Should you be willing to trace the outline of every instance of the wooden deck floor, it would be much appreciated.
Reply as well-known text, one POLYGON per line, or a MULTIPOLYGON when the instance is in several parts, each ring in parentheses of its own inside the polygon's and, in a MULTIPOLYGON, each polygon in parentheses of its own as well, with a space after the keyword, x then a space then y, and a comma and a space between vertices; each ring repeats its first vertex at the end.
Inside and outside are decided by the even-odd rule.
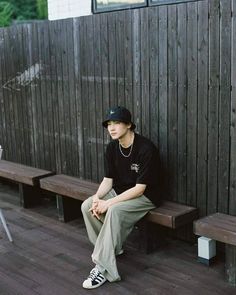
POLYGON ((192 294, 235 294, 236 288, 230 287, 224 278, 224 264, 222 259, 218 259, 211 267, 207 267, 197 262, 197 247, 184 242, 171 240, 166 247, 152 254, 147 255, 139 252, 134 245, 133 240, 125 245, 125 253, 118 258, 118 267, 123 280, 118 283, 106 283, 101 287, 95 290, 85 290, 80 286, 92 267, 90 256, 92 248, 88 240, 82 219, 66 224, 57 221, 54 208, 49 207, 39 208, 32 210, 21 209, 18 205, 14 204, 16 200, 16 192, 7 186, 0 185, 0 206, 3 210, 15 243, 9 242, 1 225, 0 226, 0 295, 33 295, 37 294, 46 295, 120 294, 125 295, 138 294, 142 295, 151 294, 177 295, 192 294))

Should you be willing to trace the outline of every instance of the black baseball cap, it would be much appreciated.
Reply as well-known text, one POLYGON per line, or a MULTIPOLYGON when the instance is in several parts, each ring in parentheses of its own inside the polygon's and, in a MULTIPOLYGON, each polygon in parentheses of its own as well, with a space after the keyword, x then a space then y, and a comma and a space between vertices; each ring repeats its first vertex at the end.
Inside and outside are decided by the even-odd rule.
POLYGON ((131 130, 133 130, 137 127, 136 126, 132 121, 131 118, 131 114, 129 110, 124 107, 120 106, 119 106, 112 108, 108 110, 106 117, 106 120, 102 122, 103 127, 107 128, 109 120, 110 121, 117 121, 122 122, 127 124, 131 123, 131 130))

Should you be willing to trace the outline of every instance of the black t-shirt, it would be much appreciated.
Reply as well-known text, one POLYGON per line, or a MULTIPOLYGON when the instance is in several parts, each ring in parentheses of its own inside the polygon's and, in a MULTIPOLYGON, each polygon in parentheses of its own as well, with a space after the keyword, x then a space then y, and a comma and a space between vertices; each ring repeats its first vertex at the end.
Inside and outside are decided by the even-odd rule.
MULTIPOLYGON (((105 177, 113 179, 113 187, 117 194, 119 194, 130 188, 134 187, 137 184, 145 184, 146 188, 144 194, 148 198, 157 206, 160 204, 160 198, 158 180, 158 176, 159 160, 158 151, 154 144, 148 139, 138 134, 135 134, 134 140, 131 153, 129 157, 124 157, 121 153, 118 140, 115 140, 109 143, 106 150, 105 165, 105 177)), ((121 148, 124 155, 129 154, 130 150, 121 148)))

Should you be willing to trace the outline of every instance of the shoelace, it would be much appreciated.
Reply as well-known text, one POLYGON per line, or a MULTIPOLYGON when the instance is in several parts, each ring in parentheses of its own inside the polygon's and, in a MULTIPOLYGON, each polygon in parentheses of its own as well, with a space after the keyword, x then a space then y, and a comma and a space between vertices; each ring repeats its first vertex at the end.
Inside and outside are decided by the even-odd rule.
POLYGON ((96 278, 99 273, 98 269, 95 268, 91 270, 93 271, 90 272, 89 278, 91 278, 93 280, 96 278))

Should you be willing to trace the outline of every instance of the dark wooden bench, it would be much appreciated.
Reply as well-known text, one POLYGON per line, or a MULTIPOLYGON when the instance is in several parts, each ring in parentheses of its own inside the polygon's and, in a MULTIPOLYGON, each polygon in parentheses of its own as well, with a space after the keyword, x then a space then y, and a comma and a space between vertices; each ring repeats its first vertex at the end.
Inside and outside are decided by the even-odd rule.
MULTIPOLYGON (((40 184, 41 188, 55 193, 57 194, 57 200, 59 212, 59 219, 65 221, 69 221, 79 216, 80 211, 73 200, 78 200, 83 201, 90 196, 91 196, 97 191, 99 184, 84 180, 74 177, 61 174, 62 175, 55 175, 41 179, 40 184)), ((178 204, 173 202, 164 201, 161 206, 149 212, 146 217, 146 221, 154 223, 170 228, 175 229, 185 225, 193 222, 198 216, 198 211, 196 208, 185 205, 178 204)))
POLYGON ((225 256, 226 260, 225 267, 227 279, 231 285, 236 286, 236 216, 229 215, 220 213, 217 213, 210 215, 195 221, 194 224, 194 232, 196 235, 205 237, 221 242, 225 244, 225 256))
POLYGON ((39 203, 41 199, 41 191, 39 185, 39 180, 43 177, 49 176, 53 174, 53 172, 32 167, 4 160, 0 160, 0 178, 10 180, 18 183, 19 187, 20 203, 24 208, 30 207, 39 203))
MULTIPOLYGON (((66 175, 60 174, 40 179, 40 187, 45 190, 56 193, 58 214, 59 220, 66 222, 70 221, 81 216, 81 211, 80 207, 81 203, 77 201, 83 201, 94 194, 97 190, 100 184, 66 175)), ((157 244, 153 236, 153 232, 150 224, 160 225, 172 229, 176 229, 186 225, 192 226, 193 221, 198 218, 198 211, 196 208, 168 201, 163 201, 161 206, 151 211, 137 224, 140 229, 140 240, 143 240, 139 247, 147 253, 152 251, 159 246, 159 241, 157 244)), ((160 230, 158 235, 163 233, 160 230)))

